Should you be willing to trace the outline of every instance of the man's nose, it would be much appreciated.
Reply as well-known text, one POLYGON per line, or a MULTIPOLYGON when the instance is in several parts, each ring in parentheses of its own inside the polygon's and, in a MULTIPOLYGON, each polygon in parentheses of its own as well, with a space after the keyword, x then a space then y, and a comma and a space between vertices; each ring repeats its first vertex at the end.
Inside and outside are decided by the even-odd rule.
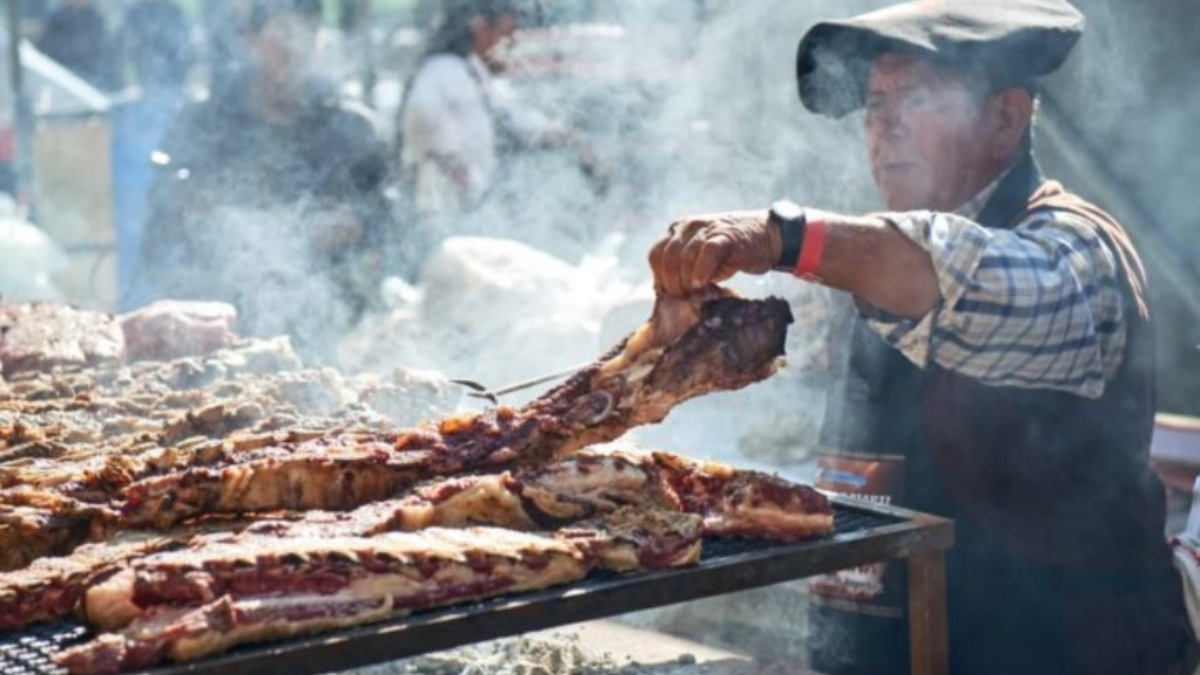
POLYGON ((900 106, 893 103, 881 103, 872 112, 869 122, 874 132, 883 137, 899 136, 905 127, 905 116, 900 106))

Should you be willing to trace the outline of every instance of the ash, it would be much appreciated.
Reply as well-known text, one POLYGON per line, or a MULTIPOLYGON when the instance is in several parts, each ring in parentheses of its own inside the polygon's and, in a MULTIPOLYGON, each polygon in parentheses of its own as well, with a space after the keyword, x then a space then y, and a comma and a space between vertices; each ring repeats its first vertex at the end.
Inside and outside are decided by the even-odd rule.
POLYGON ((788 672, 777 665, 763 666, 748 660, 734 658, 700 662, 696 655, 684 652, 669 661, 649 664, 637 662, 634 657, 603 652, 597 653, 584 644, 578 635, 557 634, 547 637, 521 637, 484 643, 354 671, 352 675, 771 675, 788 672))

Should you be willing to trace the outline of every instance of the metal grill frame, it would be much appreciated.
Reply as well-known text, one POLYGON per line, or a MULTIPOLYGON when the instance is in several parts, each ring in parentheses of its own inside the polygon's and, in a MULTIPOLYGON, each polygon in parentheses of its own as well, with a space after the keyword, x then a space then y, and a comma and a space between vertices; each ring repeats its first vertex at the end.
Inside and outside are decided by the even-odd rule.
MULTIPOLYGON (((478 642, 794 580, 891 559, 910 559, 910 599, 913 619, 914 663, 925 657, 922 672, 940 672, 938 650, 944 652, 944 587, 941 554, 953 544, 954 534, 952 521, 911 511, 830 495, 835 511, 835 532, 830 536, 793 544, 741 540, 705 542, 705 553, 698 566, 622 575, 601 572, 574 584, 451 607, 328 634, 279 643, 247 646, 217 657, 129 673, 145 675, 258 675, 265 672, 287 672, 293 675, 320 675, 394 660, 478 642), (929 642, 923 649, 918 640, 929 642)), ((78 624, 60 624, 0 635, 0 675, 58 675, 65 672, 50 665, 48 655, 79 639, 78 624)))

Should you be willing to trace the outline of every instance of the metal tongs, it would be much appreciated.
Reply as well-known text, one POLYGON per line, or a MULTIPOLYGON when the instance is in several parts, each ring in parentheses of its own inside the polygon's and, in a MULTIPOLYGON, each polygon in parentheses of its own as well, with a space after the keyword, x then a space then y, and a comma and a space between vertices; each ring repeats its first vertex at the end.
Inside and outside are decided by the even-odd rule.
POLYGON ((487 400, 493 405, 498 405, 499 397, 569 376, 591 365, 591 363, 585 363, 569 368, 511 384, 493 390, 489 389, 477 381, 466 379, 452 379, 448 381, 473 390, 466 394, 470 397, 487 400))

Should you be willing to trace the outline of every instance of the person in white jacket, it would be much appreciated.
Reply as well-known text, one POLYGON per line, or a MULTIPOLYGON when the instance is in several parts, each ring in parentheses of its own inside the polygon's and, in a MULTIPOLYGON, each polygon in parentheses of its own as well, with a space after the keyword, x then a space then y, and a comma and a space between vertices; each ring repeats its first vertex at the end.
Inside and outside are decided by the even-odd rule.
MULTIPOLYGON (((441 223, 472 211, 482 203, 493 183, 501 155, 508 149, 548 145, 565 145, 579 152, 584 171, 594 175, 597 168, 594 153, 573 129, 538 112, 516 104, 494 77, 503 70, 503 56, 520 23, 520 0, 455 0, 449 3, 439 27, 435 30, 420 66, 409 84, 398 118, 400 172, 418 219, 424 223, 424 229, 446 230, 441 223)), ((447 232, 426 232, 435 239, 447 232)))

